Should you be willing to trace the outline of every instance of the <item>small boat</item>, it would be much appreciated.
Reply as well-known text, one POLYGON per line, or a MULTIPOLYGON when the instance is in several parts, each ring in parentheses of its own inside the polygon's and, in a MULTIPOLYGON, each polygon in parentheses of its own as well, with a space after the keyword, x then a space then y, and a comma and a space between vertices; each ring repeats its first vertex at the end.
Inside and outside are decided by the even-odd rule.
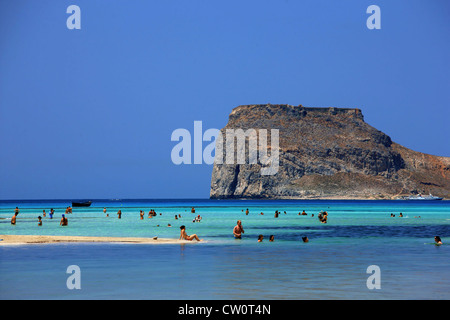
POLYGON ((77 202, 73 202, 72 200, 72 206, 75 207, 89 207, 91 205, 92 201, 77 202))
POLYGON ((443 200, 443 198, 441 197, 434 196, 430 194, 431 195, 425 196, 423 196, 420 194, 416 195, 409 196, 401 197, 400 196, 399 200, 443 200))

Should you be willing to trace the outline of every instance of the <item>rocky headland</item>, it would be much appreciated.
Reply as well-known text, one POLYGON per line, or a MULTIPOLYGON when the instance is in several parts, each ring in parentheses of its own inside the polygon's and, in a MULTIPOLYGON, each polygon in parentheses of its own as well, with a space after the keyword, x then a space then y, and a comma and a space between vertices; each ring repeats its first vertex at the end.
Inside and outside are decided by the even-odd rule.
MULTIPOLYGON (((394 199, 398 197, 421 193, 426 195, 430 194, 450 199, 450 158, 430 155, 414 151, 393 142, 389 136, 366 123, 360 109, 346 108, 312 108, 300 106, 265 104, 267 105, 243 105, 232 110, 227 125, 220 131, 224 137, 226 129, 256 129, 279 130, 279 164, 277 173, 273 175, 261 175, 261 168, 265 165, 259 162, 253 164, 215 163, 212 172, 210 197, 218 199, 237 198, 298 199, 394 199)), ((271 151, 271 138, 267 141, 269 154, 271 151)))

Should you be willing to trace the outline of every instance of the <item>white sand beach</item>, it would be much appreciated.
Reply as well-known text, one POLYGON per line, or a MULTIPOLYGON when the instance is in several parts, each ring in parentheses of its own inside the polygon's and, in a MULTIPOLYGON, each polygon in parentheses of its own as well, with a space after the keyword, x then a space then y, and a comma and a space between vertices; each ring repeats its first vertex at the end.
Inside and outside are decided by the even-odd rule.
POLYGON ((67 243, 76 242, 80 243, 93 242, 105 242, 126 243, 161 244, 190 243, 194 243, 198 241, 192 241, 154 237, 150 238, 122 237, 98 237, 76 236, 55 236, 33 235, 0 235, 0 245, 10 245, 31 244, 54 243, 59 243, 63 242, 67 243))

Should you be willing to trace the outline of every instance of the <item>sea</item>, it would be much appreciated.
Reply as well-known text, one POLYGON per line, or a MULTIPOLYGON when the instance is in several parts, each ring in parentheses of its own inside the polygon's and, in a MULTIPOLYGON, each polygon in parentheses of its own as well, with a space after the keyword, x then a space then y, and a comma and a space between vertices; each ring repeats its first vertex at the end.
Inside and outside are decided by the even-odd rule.
POLYGON ((67 200, 0 201, 0 235, 42 235, 179 238, 181 225, 185 225, 187 234, 196 234, 204 241, 179 244, 95 243, 48 243, 20 245, 0 245, 0 299, 5 300, 182 300, 186 299, 207 300, 413 300, 418 299, 446 300, 450 298, 450 201, 352 200, 214 200, 207 199, 140 200, 109 199, 92 201, 91 207, 74 207, 71 214, 67 214, 68 226, 60 226, 61 216, 72 202, 67 200), (70 287, 71 266, 78 266, 79 288, 70 287), (232 232, 237 220, 241 220, 244 232, 241 240, 234 239, 232 232), (16 206, 20 210, 16 225, 9 223, 16 206), (318 218, 320 211, 328 211, 327 223, 322 223, 318 218), (437 246, 434 242, 434 236, 440 236, 444 244, 437 246), (154 209, 157 215, 149 219, 148 211, 154 209), (38 226, 37 216, 42 216, 43 226, 38 226), (48 217, 52 207, 55 212, 52 220, 48 217), (140 219, 139 210, 145 211, 144 219, 140 219), (116 214, 120 209, 123 214, 120 220, 116 214), (262 242, 257 241, 259 235, 265 236, 262 242), (195 216, 200 216, 202 220, 195 222, 195 216), (274 236, 274 242, 269 241, 270 234, 274 236), (305 235, 310 242, 302 242, 305 235), (298 215, 305 210, 306 215, 298 215))

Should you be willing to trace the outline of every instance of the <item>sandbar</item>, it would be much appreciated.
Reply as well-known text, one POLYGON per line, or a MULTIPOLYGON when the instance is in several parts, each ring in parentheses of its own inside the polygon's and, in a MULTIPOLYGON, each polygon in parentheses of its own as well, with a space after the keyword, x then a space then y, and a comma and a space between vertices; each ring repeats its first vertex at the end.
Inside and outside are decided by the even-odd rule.
POLYGON ((102 237, 80 236, 58 236, 36 235, 0 235, 0 245, 40 244, 47 243, 74 243, 72 242, 81 243, 95 242, 114 243, 132 243, 155 244, 162 244, 191 243, 198 241, 192 241, 173 239, 152 237, 152 238, 123 237, 102 237))

